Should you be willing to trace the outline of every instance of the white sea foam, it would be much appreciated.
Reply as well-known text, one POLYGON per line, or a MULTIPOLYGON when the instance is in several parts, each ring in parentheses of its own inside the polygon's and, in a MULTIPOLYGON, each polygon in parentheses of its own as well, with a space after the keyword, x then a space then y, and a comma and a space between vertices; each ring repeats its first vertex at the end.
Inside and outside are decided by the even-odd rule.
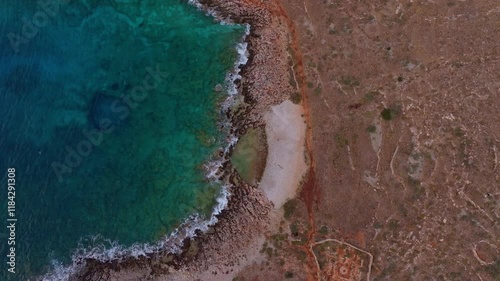
MULTIPOLYGON (((53 260, 51 264, 52 268, 51 272, 42 277, 43 281, 56 281, 68 280, 70 276, 82 268, 86 259, 95 259, 103 262, 115 260, 120 260, 130 257, 138 258, 147 254, 162 251, 168 251, 172 253, 179 253, 181 249, 183 240, 195 236, 197 230, 204 232, 208 230, 210 226, 218 222, 217 215, 221 213, 227 206, 230 194, 228 184, 221 187, 220 195, 216 199, 217 203, 214 207, 210 218, 207 220, 202 219, 198 214, 194 214, 187 218, 183 224, 177 228, 169 235, 157 242, 152 244, 148 243, 144 244, 135 244, 129 247, 125 247, 113 241, 106 240, 106 243, 101 243, 97 246, 90 248, 81 245, 74 253, 72 257, 72 264, 68 266, 63 266, 58 260, 53 260)), ((96 241, 103 240, 98 235, 90 239, 96 241)))
POLYGON ((208 15, 211 16, 216 19, 222 24, 232 24, 229 19, 226 19, 221 16, 215 9, 203 6, 198 0, 188 0, 188 3, 194 6, 203 11, 208 15))
MULTIPOLYGON (((228 95, 224 102, 221 104, 222 112, 227 112, 230 108, 234 106, 238 98, 238 88, 236 84, 237 80, 242 78, 240 74, 242 66, 246 65, 248 61, 248 45, 245 41, 246 37, 250 34, 250 25, 246 24, 245 27, 245 33, 240 42, 236 44, 237 59, 231 71, 226 74, 225 83, 225 88, 228 95)), ((226 140, 226 145, 223 152, 224 156, 218 159, 209 162, 204 166, 207 172, 206 177, 211 180, 217 180, 222 172, 223 163, 228 160, 224 158, 236 144, 238 140, 237 136, 231 133, 226 140)), ((223 119, 220 124, 224 127, 231 127, 231 120, 223 119)))
MULTIPOLYGON (((235 95, 238 93, 237 88, 235 81, 242 78, 240 74, 242 66, 246 65, 248 61, 248 43, 243 40, 237 44, 236 48, 238 56, 233 69, 226 77, 226 83, 230 97, 235 95)), ((245 33, 244 38, 246 38, 250 33, 250 25, 246 23, 245 28, 245 33)))
MULTIPOLYGON (((230 194, 229 190, 230 186, 228 182, 222 186, 219 196, 216 199, 216 204, 213 208, 212 213, 209 219, 205 220, 198 214, 194 214, 189 217, 176 229, 159 241, 155 243, 135 244, 126 248, 115 241, 105 240, 98 236, 90 238, 91 241, 105 241, 105 243, 99 243, 99 246, 94 246, 90 248, 80 245, 77 250, 73 253, 71 265, 65 266, 57 260, 53 260, 51 264, 52 270, 47 274, 40 278, 44 281, 59 281, 68 280, 70 276, 83 268, 85 259, 94 259, 102 261, 120 260, 124 258, 145 256, 147 254, 165 250, 174 253, 179 253, 181 249, 184 239, 195 236, 197 230, 205 232, 218 221, 217 217, 228 205, 230 194)), ((238 91, 235 81, 241 78, 240 72, 242 66, 248 62, 248 57, 247 44, 244 39, 250 34, 250 25, 247 24, 245 34, 236 46, 238 56, 233 68, 226 76, 225 82, 225 86, 228 96, 222 105, 222 111, 227 111, 231 106, 235 104, 238 91)), ((236 144, 238 140, 236 135, 230 133, 223 151, 224 156, 209 162, 205 165, 206 173, 206 178, 212 181, 218 182, 224 162, 227 161, 226 157, 230 151, 236 144)), ((210 10, 206 12, 220 20, 220 18, 216 12, 210 10)), ((201 5, 196 1, 190 0, 189 3, 193 4, 201 9, 201 5)), ((221 20, 221 24, 230 24, 229 22, 221 20)), ((230 120, 222 120, 226 123, 230 126, 230 120)))

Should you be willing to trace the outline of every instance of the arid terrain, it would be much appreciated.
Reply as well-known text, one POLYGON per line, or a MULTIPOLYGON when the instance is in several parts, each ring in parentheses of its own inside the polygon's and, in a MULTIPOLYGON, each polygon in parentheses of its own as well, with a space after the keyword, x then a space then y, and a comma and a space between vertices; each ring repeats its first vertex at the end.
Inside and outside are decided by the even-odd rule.
POLYGON ((302 197, 285 204, 285 215, 279 232, 270 235, 261 250, 269 258, 242 271, 237 280, 500 280, 500 194, 498 149, 500 145, 500 38, 500 4, 495 1, 306 1, 281 1, 289 18, 293 20, 304 65, 306 91, 310 113, 315 176, 312 212, 308 215, 307 202, 312 196, 302 189, 302 197))

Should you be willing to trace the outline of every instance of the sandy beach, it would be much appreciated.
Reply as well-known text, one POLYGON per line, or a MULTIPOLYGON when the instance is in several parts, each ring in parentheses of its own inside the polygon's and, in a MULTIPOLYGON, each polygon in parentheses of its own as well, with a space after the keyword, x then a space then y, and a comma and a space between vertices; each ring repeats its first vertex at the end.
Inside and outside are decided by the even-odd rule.
POLYGON ((302 116, 303 112, 302 107, 287 100, 280 104, 272 107, 270 111, 265 115, 266 131, 268 146, 268 154, 266 167, 259 188, 263 190, 268 199, 273 203, 276 209, 280 209, 287 199, 295 198, 298 186, 307 168, 304 156, 306 125, 302 116))

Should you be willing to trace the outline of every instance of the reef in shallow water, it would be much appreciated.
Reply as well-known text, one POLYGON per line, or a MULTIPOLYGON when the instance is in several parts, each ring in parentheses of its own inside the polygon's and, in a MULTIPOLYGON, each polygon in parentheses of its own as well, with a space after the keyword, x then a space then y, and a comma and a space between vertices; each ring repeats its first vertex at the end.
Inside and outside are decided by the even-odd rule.
POLYGON ((130 108, 123 102, 119 98, 107 95, 100 92, 97 92, 92 102, 90 113, 90 118, 96 129, 105 130, 111 127, 114 128, 118 127, 125 123, 127 118, 130 113, 130 108))

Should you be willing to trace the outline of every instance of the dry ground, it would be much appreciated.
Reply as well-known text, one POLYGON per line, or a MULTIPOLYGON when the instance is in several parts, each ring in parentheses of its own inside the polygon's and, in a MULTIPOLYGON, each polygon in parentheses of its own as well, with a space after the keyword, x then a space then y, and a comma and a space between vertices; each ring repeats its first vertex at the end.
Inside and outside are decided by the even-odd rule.
POLYGON ((312 144, 315 163, 316 187, 320 191, 310 221, 304 203, 299 199, 287 203, 280 231, 270 236, 261 251, 269 258, 242 271, 236 280, 500 280, 500 190, 499 186, 500 108, 500 3, 491 0, 479 1, 374 1, 307 0, 303 1, 281 1, 296 28, 304 63, 312 126, 312 144), (312 245, 324 239, 335 239, 346 244, 334 246, 331 242, 312 245), (313 248, 316 261, 306 254, 308 246, 313 248), (373 256, 373 265, 368 265, 368 254, 373 256))

